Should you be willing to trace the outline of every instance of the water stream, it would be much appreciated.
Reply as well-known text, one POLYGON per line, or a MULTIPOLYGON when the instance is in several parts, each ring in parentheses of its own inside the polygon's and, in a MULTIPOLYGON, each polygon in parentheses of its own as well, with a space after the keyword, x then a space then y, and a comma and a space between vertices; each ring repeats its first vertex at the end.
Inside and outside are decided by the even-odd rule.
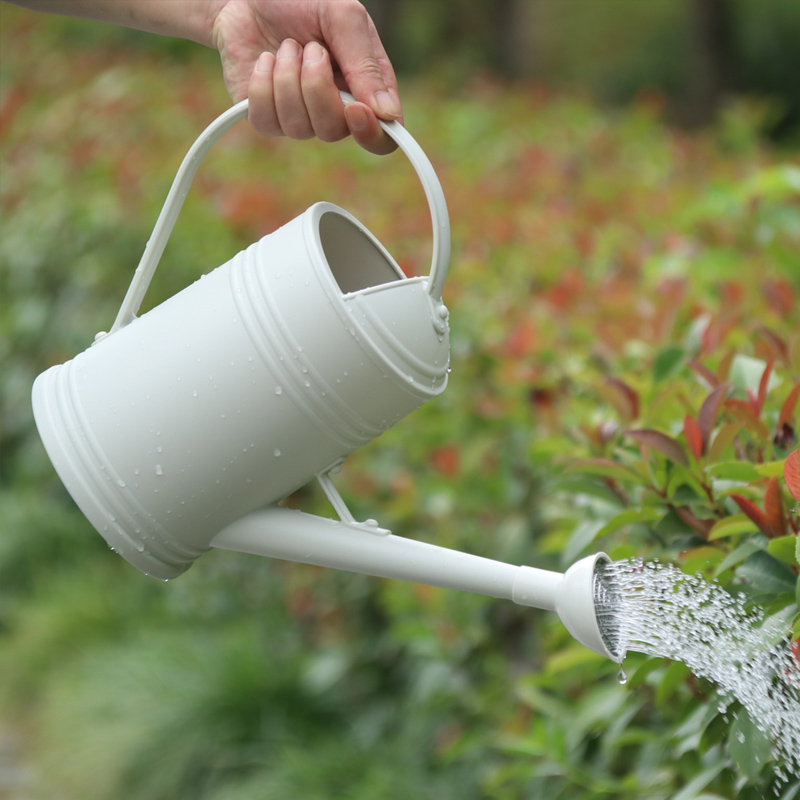
POLYGON ((789 648, 787 619, 767 618, 761 609, 747 608, 745 595, 732 595, 719 585, 706 582, 701 576, 689 576, 672 566, 630 560, 610 563, 601 568, 595 586, 598 621, 612 650, 621 655, 633 651, 684 662, 697 677, 710 679, 719 687, 719 708, 723 712, 734 699, 739 701, 754 722, 770 739, 778 777, 787 780, 789 775, 800 775, 800 665, 789 648))

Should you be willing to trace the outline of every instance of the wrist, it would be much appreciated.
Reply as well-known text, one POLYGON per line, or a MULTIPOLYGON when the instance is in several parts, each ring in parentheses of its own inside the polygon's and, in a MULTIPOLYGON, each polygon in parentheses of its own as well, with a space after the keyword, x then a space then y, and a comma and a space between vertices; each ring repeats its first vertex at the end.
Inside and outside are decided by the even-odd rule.
POLYGON ((115 17, 105 17, 109 21, 129 27, 157 34, 190 40, 209 47, 213 47, 213 25, 226 0, 101 0, 102 5, 107 8, 113 5, 115 17))
POLYGON ((228 0, 9 0, 9 2, 38 11, 106 22, 152 33, 188 39, 210 47, 214 46, 213 35, 214 23, 228 0))

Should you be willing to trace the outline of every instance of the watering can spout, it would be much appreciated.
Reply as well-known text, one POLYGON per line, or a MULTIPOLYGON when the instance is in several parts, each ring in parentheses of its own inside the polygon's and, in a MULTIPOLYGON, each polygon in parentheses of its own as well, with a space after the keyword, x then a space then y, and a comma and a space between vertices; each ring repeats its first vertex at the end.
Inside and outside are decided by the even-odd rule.
POLYGON ((350 520, 333 520, 274 506, 254 512, 227 526, 211 540, 212 547, 328 567, 380 577, 396 579, 513 600, 518 604, 556 612, 571 635, 584 646, 615 662, 620 660, 604 638, 596 613, 594 585, 597 565, 609 559, 603 553, 588 557, 573 565, 565 574, 525 566, 521 567, 399 536, 395 536, 372 520, 361 523, 350 520))
POLYGON ((517 604, 555 610, 565 627, 576 640, 593 651, 615 662, 622 660, 604 634, 597 611, 598 594, 596 584, 598 567, 609 560, 605 554, 599 553, 584 558, 574 564, 563 574, 524 566, 520 567, 513 587, 512 598, 517 604))

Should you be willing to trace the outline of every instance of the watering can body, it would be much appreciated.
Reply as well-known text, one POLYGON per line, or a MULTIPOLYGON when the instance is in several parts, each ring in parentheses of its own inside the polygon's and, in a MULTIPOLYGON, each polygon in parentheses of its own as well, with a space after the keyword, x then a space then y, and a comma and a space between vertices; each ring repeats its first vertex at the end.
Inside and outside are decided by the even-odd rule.
MULTIPOLYGON (((439 292, 449 250, 443 196, 430 199, 439 237, 431 276, 408 279, 379 241, 351 215, 331 203, 319 203, 141 317, 122 310, 123 321, 71 361, 49 368, 33 384, 33 409, 40 435, 60 477, 83 512, 113 549, 144 572, 165 579, 175 577, 206 551, 215 533, 242 516, 279 500, 328 470, 446 388, 449 365, 447 312, 439 292), (431 290, 435 271, 439 276, 435 294, 431 290)), ((428 194, 433 172, 422 155, 423 186, 428 194)), ((190 156, 191 178, 200 159, 190 156)))
POLYGON ((329 203, 319 203, 141 317, 136 315, 199 163, 221 133, 246 113, 246 100, 219 117, 197 140, 182 163, 113 327, 86 351, 38 376, 33 387, 33 412, 44 446, 71 496, 110 546, 143 572, 166 580, 179 575, 212 546, 505 598, 522 605, 556 611, 575 639, 609 659, 619 660, 605 638, 594 609, 596 569, 607 558, 601 554, 580 561, 564 574, 512 565, 392 535, 373 520, 356 523, 328 477, 344 458, 446 388, 449 369, 448 312, 441 299, 449 258, 449 223, 443 193, 428 159, 399 123, 381 123, 415 167, 427 198, 433 224, 433 256, 429 276, 408 279, 383 246, 352 215, 329 203), (278 507, 276 503, 316 476, 340 518, 326 519, 278 507))

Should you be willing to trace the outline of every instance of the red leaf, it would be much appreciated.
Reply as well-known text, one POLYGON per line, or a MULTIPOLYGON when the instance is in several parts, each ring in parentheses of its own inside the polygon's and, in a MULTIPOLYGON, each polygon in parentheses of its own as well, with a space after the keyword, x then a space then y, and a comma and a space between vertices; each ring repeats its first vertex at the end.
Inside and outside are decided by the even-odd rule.
POLYGON ((0 106, 0 133, 4 132, 11 123, 18 112, 24 105, 30 94, 29 90, 18 85, 13 87, 6 93, 0 106))
POLYGON ((606 383, 615 388, 623 395, 630 409, 630 413, 628 419, 632 421, 637 419, 639 415, 640 405, 640 398, 638 392, 620 379, 612 377, 607 377, 606 383))
POLYGON ((769 381, 772 371, 775 359, 775 355, 773 354, 766 366, 760 380, 757 401, 756 412, 759 416, 763 408, 766 397, 769 381))
POLYGON ((753 503, 748 499, 738 494, 732 493, 730 496, 737 504, 745 515, 753 522, 764 535, 771 538, 773 534, 768 522, 763 512, 753 503))
POLYGON ((747 390, 747 396, 751 415, 754 419, 758 419, 760 412, 758 397, 756 393, 753 389, 749 388, 747 390))
POLYGON ((790 493, 794 499, 800 501, 800 448, 791 453, 787 458, 785 462, 783 471, 785 480, 790 493))
POLYGON ((744 424, 744 426, 756 434, 761 439, 766 441, 769 437, 769 432, 765 424, 754 415, 751 404, 742 400, 734 399, 724 401, 724 406, 733 417, 744 424))
POLYGON ((758 332, 767 339, 775 350, 781 357, 784 362, 788 364, 789 362, 789 353, 786 341, 776 333, 765 326, 759 326, 758 332))
POLYGON ((792 655, 794 659, 796 667, 800 669, 800 639, 796 639, 791 642, 790 649, 792 655))
POLYGON ((688 460, 683 449, 677 440, 653 429, 634 429, 623 432, 628 436, 657 450, 671 460, 683 466, 688 466, 688 460))
POLYGON ((800 397, 800 382, 798 382, 791 391, 781 407, 777 424, 777 428, 781 429, 784 424, 789 424, 792 418, 797 402, 800 397))
POLYGON ((780 486, 777 477, 771 477, 768 482, 765 493, 765 514, 767 522, 773 532, 773 536, 786 535, 786 523, 781 496, 780 486))
POLYGON ((698 423, 691 415, 686 415, 684 419, 683 431, 685 439, 690 451, 696 460, 699 460, 703 454, 704 446, 702 434, 698 423))
POLYGON ((445 477, 452 478, 458 474, 460 467, 460 449, 455 445, 445 445, 432 451, 430 458, 431 465, 434 469, 445 477))
POLYGON ((676 507, 675 512, 682 521, 703 537, 707 539, 714 524, 713 520, 707 519, 700 519, 687 507, 676 507))
POLYGON ((723 357, 720 362, 717 369, 717 375, 720 381, 727 381, 733 361, 736 354, 734 350, 729 350, 723 357))
POLYGON ((702 440, 704 449, 708 446, 710 435, 714 425, 720 404, 731 383, 724 383, 713 390, 704 400, 699 410, 697 419, 702 436, 702 440))
POLYGON ((716 388, 719 383, 717 376, 709 369, 695 359, 691 359, 686 364, 701 377, 710 386, 716 388))

